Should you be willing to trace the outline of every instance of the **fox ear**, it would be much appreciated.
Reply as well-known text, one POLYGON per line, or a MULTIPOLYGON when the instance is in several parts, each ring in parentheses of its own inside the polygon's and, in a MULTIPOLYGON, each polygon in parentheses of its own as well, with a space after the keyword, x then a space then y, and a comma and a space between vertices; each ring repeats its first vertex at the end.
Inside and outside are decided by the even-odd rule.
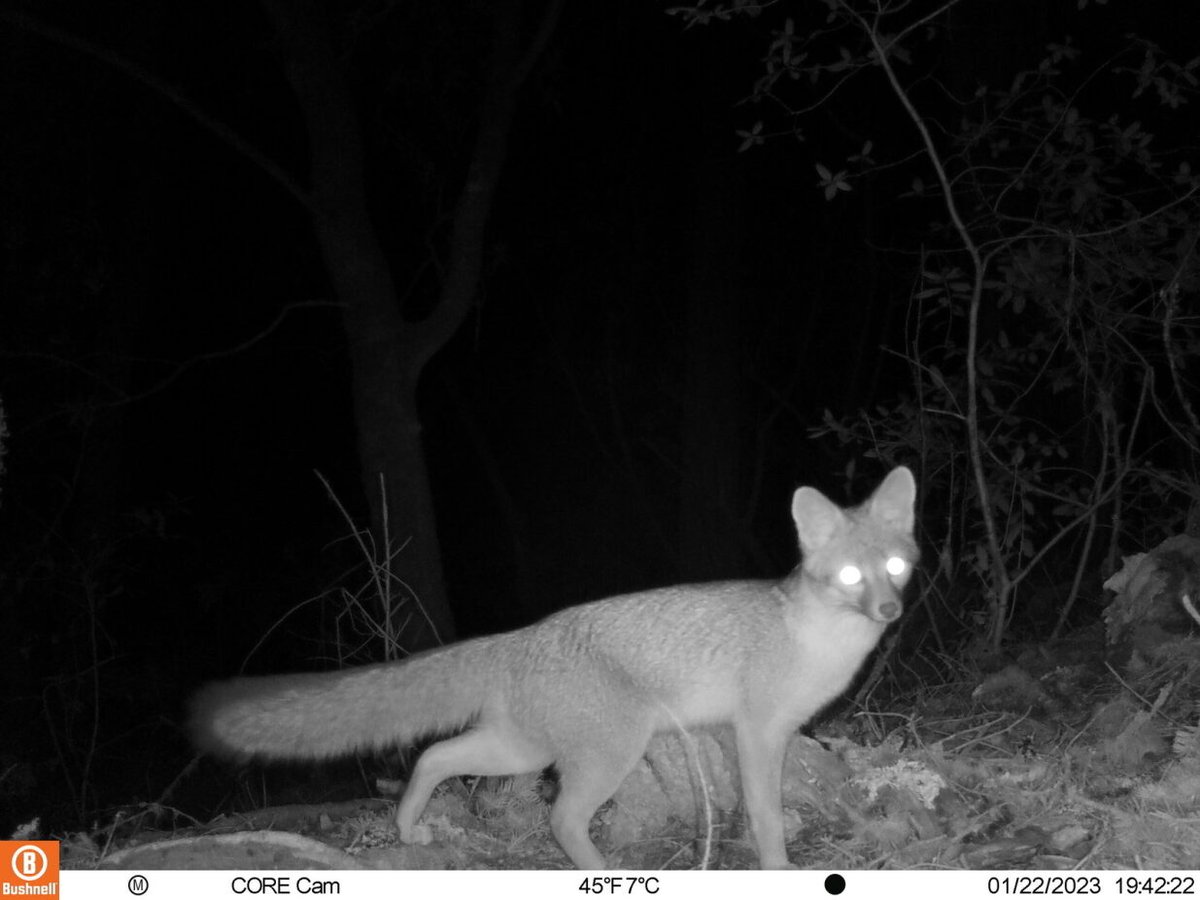
POLYGON ((907 532, 912 530, 914 522, 914 510, 916 486, 913 474, 907 467, 900 466, 892 470, 878 487, 867 502, 867 509, 870 517, 882 520, 895 527, 907 532))
POLYGON ((806 553, 827 543, 831 538, 846 522, 846 517, 840 508, 816 489, 811 487, 801 487, 794 492, 792 503, 792 514, 796 527, 801 547, 806 553))

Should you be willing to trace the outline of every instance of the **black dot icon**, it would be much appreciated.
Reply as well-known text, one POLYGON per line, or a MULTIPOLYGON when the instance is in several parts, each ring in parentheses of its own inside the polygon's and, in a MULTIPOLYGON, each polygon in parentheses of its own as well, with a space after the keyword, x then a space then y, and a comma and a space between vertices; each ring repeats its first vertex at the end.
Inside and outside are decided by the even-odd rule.
POLYGON ((827 893, 833 895, 840 895, 845 889, 846 885, 845 878, 839 874, 829 874, 824 881, 824 886, 827 893))

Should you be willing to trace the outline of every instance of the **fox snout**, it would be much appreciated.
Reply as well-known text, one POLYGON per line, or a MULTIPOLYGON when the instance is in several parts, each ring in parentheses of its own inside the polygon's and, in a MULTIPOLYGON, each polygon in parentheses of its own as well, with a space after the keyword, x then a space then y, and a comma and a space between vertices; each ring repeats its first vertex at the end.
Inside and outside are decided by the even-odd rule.
POLYGON ((879 623, 888 624, 899 618, 903 611, 903 606, 896 592, 888 587, 882 588, 867 588, 862 598, 862 612, 869 618, 879 623))

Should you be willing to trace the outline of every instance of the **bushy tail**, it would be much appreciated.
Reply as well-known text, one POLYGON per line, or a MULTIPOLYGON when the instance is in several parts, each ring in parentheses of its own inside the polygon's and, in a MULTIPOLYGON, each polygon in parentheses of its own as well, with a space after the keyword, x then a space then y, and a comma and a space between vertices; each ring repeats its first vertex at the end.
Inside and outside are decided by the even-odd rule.
POLYGON ((338 672, 238 678, 206 685, 192 698, 189 731, 200 749, 226 756, 280 759, 317 759, 411 743, 426 734, 456 730, 468 724, 478 713, 503 676, 496 658, 496 636, 456 644, 397 662, 371 665, 338 672))

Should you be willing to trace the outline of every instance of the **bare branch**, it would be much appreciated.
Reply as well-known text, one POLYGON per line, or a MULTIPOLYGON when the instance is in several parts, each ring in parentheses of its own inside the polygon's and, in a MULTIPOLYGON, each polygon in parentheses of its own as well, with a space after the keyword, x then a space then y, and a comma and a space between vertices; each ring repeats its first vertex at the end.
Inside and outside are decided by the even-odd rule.
POLYGON ((311 211, 311 200, 307 191, 274 161, 239 135, 229 126, 206 112, 189 99, 177 88, 138 63, 111 49, 94 43, 27 14, 8 8, 0 7, 0 19, 54 43, 90 57, 122 73, 170 102, 200 126, 254 164, 277 183, 303 207, 311 211))
MULTIPOLYGON (((840 6, 857 22, 872 44, 878 63, 883 70, 896 96, 919 132, 929 159, 943 190, 943 199, 949 216, 972 263, 973 281, 968 316, 968 337, 966 353, 968 450, 972 463, 980 515, 985 527, 996 595, 993 601, 996 613, 992 618, 992 643, 998 645, 1007 618, 1006 607, 1011 589, 1010 576, 1005 566, 980 447, 978 407, 978 379, 977 360, 979 312, 986 269, 978 247, 962 219, 941 155, 924 120, 901 83, 889 58, 889 50, 894 41, 885 46, 876 23, 869 23, 847 2, 843 1, 840 6)), ((951 8, 957 0, 953 0, 920 21, 927 21, 951 8)))

